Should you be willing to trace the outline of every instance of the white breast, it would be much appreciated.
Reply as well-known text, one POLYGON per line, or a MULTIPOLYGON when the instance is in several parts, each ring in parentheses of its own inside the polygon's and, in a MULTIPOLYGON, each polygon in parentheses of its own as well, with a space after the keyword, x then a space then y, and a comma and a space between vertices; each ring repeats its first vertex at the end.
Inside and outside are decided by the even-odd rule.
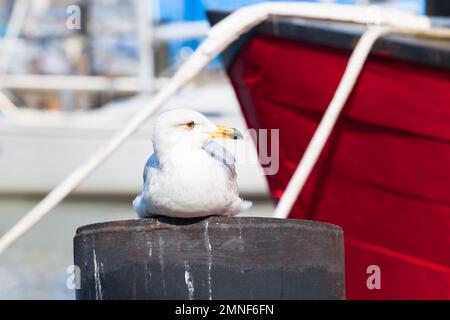
POLYGON ((187 152, 180 150, 175 150, 162 160, 163 166, 158 170, 152 171, 147 190, 147 196, 153 205, 155 214, 161 214, 169 216, 180 217, 232 214, 237 213, 242 207, 242 202, 237 193, 237 183, 235 174, 230 174, 230 170, 224 163, 213 157, 201 148, 187 152))

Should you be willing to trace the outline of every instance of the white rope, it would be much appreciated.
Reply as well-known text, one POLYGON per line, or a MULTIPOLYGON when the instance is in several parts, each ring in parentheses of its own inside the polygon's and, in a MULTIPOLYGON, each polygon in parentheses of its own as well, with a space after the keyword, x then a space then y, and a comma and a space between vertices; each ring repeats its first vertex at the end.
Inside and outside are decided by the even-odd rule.
MULTIPOLYGON (((0 254, 31 228, 61 201, 114 152, 149 117, 160 108, 166 100, 202 70, 204 66, 219 54, 238 37, 259 23, 272 16, 291 16, 327 20, 348 21, 366 24, 371 21, 363 15, 368 13, 363 9, 350 6, 323 4, 293 3, 267 3, 245 7, 236 11, 210 29, 207 37, 193 54, 182 66, 167 85, 138 113, 104 146, 99 149, 84 163, 77 168, 65 179, 58 185, 0 239, 0 254)), ((407 29, 411 32, 427 32, 431 34, 441 33, 442 31, 428 30, 429 22, 426 18, 384 11, 380 24, 393 25, 407 29)))
POLYGON ((296 200, 308 178, 321 153, 352 90, 355 84, 365 62, 376 40, 384 34, 388 33, 389 29, 384 27, 368 29, 363 35, 352 53, 345 71, 333 98, 325 112, 311 140, 306 149, 302 158, 288 184, 274 212, 273 217, 278 218, 287 218, 296 200))

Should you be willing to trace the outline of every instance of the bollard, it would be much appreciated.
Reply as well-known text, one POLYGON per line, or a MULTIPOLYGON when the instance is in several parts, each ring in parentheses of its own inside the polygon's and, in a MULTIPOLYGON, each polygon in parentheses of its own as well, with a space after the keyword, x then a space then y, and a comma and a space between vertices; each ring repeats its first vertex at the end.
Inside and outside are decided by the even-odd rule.
POLYGON ((75 263, 79 268, 79 279, 80 288, 76 290, 76 299, 341 299, 345 299, 343 233, 339 227, 330 224, 303 220, 239 217, 215 217, 187 219, 158 218, 131 220, 101 223, 84 226, 77 230, 74 240, 74 253, 75 263))

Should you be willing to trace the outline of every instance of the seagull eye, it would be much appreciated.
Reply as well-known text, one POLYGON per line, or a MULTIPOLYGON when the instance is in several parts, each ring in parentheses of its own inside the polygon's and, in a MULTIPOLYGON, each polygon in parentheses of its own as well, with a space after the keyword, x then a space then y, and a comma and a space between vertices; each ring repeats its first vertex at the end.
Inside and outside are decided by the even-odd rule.
POLYGON ((188 122, 185 124, 187 128, 192 129, 196 126, 195 125, 194 121, 189 121, 191 122, 188 122))

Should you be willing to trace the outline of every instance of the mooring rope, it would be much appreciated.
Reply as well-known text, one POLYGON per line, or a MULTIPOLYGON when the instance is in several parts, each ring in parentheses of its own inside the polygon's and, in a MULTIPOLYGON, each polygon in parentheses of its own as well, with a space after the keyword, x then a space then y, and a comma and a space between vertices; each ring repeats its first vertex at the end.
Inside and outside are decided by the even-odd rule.
POLYGON ((374 44, 379 37, 389 32, 389 28, 383 27, 377 27, 368 30, 363 34, 357 45, 352 53, 342 78, 335 93, 303 155, 280 200, 275 209, 273 216, 276 218, 287 218, 295 202, 317 161, 324 147, 355 84, 374 44))

